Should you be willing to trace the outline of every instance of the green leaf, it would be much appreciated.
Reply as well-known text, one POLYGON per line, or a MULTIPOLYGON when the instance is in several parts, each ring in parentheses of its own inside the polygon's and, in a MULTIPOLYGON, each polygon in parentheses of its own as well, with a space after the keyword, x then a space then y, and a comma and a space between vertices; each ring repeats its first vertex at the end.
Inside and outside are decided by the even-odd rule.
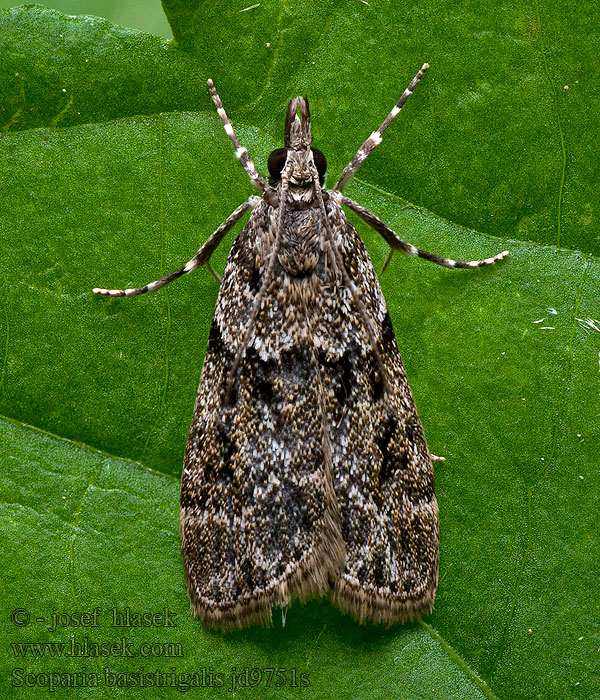
MULTIPOLYGON (((310 689, 273 687, 239 691, 251 697, 420 698, 592 698, 597 696, 599 475, 597 466, 600 329, 597 206, 591 185, 599 162, 594 142, 598 98, 584 72, 598 67, 595 5, 565 14, 557 5, 479 7, 431 5, 404 10, 391 3, 338 2, 246 5, 180 2, 164 2, 178 46, 94 18, 70 18, 34 5, 0 13, 0 105, 5 131, 1 139, 0 414, 3 528, 2 697, 47 697, 44 688, 13 689, 10 670, 21 666, 35 673, 118 670, 215 671, 278 667, 309 673, 310 689), (419 247, 459 259, 479 258, 509 248, 512 256, 496 267, 463 273, 396 256, 381 281, 431 450, 448 458, 435 469, 441 516, 441 578, 435 613, 423 623, 384 630, 357 626, 325 602, 291 606, 285 625, 227 635, 206 632, 189 614, 178 544, 178 477, 218 285, 204 270, 155 294, 128 300, 95 298, 90 288, 142 285, 181 265, 251 191, 202 84, 211 74, 237 131, 262 171, 269 152, 281 144, 284 109, 289 96, 309 94, 316 145, 327 154, 332 180, 385 116, 425 59, 433 66, 347 192, 419 247), (67 641, 77 640, 181 643, 183 658, 17 659, 9 642, 67 641), (114 629, 105 618, 98 628, 47 630, 45 624, 13 625, 9 613, 23 607, 36 616, 92 611, 96 607, 158 612, 166 606, 177 614, 177 628, 114 629)), ((179 697, 177 689, 80 689, 57 690, 57 697, 179 697)), ((378 270, 388 253, 382 241, 351 217, 363 235, 378 270)), ((214 697, 231 697, 227 688, 210 688, 214 697)), ((222 270, 227 253, 223 248, 213 263, 222 270)))
POLYGON ((11 10, 0 10, 0 77, 1 95, 0 128, 11 130, 45 126, 60 127, 104 121, 120 117, 178 110, 196 109, 200 95, 204 96, 202 80, 195 62, 164 39, 114 25, 102 18, 69 16, 39 6, 31 5, 11 10))
POLYGON ((176 685, 193 682, 189 675, 193 673, 220 674, 222 686, 200 689, 216 697, 230 697, 234 674, 244 684, 246 668, 251 682, 260 684, 244 690, 244 696, 260 698, 313 697, 356 697, 357 688, 376 698, 457 697, 471 700, 493 696, 468 668, 457 662, 443 640, 426 632, 427 626, 410 625, 395 631, 361 628, 339 614, 328 603, 316 602, 290 610, 284 628, 277 618, 273 629, 256 628, 226 635, 207 631, 190 615, 179 548, 178 523, 178 479, 151 473, 137 465, 2 419, 0 426, 2 493, 1 526, 15 552, 27 553, 25 557, 11 557, 3 561, 4 592, 2 602, 0 630, 8 662, 3 669, 3 697, 47 698, 47 673, 74 674, 85 667, 88 685, 92 683, 91 674, 98 675, 100 688, 58 690, 55 697, 84 698, 107 697, 181 697, 181 691, 174 687, 117 689, 106 686, 128 673, 134 679, 142 667, 145 674, 177 674, 176 685), (63 642, 66 648, 55 655, 87 651, 92 653, 92 643, 118 646, 113 656, 100 657, 33 659, 25 644, 63 642), (156 627, 113 627, 113 622, 125 621, 127 607, 133 613, 159 614, 156 627), (334 679, 335 670, 350 656, 358 662, 342 677, 334 679), (73 626, 77 614, 87 614, 87 626, 73 626), (283 669, 283 675, 269 681, 269 668, 283 669), (23 687, 28 677, 33 688, 23 687), (122 658, 122 649, 133 656, 122 658))

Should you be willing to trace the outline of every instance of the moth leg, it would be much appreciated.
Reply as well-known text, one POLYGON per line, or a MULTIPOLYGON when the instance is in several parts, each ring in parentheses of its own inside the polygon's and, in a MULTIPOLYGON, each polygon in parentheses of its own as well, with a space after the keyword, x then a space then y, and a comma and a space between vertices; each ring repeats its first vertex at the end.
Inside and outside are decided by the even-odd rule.
POLYGON ((208 267, 211 273, 219 283, 220 284, 222 280, 222 278, 212 266, 210 263, 207 263, 207 267, 208 267))
POLYGON ((425 63, 406 89, 397 103, 386 118, 377 131, 373 132, 368 138, 360 147, 352 160, 344 169, 333 189, 335 191, 341 192, 351 179, 360 165, 381 142, 383 133, 398 114, 406 101, 410 96, 414 89, 430 65, 425 63))
POLYGON ((392 249, 384 265, 382 273, 388 264, 394 251, 399 251, 405 255, 420 257, 445 267, 471 269, 495 264, 509 255, 509 251, 504 251, 486 259, 469 261, 456 261, 421 250, 401 238, 372 212, 350 199, 338 193, 331 193, 335 201, 346 206, 354 212, 385 239, 392 249))
POLYGON ((238 207, 215 231, 193 257, 183 266, 160 279, 141 287, 126 289, 114 289, 96 288, 92 290, 94 294, 118 297, 129 297, 155 291, 183 275, 191 272, 204 265, 208 266, 216 277, 220 280, 219 276, 209 264, 210 258, 227 233, 243 216, 248 210, 253 208, 260 201, 259 197, 251 196, 248 200, 238 207))
POLYGON ((246 148, 242 146, 238 139, 223 107, 222 102, 214 86, 212 79, 208 79, 207 83, 218 114, 222 122, 226 133, 232 142, 236 149, 236 157, 250 178, 253 185, 262 193, 266 190, 266 185, 264 180, 257 170, 255 165, 246 148))

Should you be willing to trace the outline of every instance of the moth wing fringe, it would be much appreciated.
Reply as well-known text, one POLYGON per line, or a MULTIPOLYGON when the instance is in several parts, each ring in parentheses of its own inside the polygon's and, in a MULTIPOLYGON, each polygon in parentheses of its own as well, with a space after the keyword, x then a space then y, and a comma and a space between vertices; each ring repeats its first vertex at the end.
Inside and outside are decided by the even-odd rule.
MULTIPOLYGON (((303 604, 311 599, 326 596, 331 589, 332 582, 338 579, 344 569, 346 561, 346 551, 341 532, 340 518, 332 486, 328 480, 326 487, 326 507, 323 518, 320 538, 308 554, 285 579, 272 582, 267 590, 239 598, 233 603, 216 605, 206 598, 200 598, 196 595, 186 567, 187 588, 193 614, 202 620, 203 624, 208 628, 230 631, 243 628, 255 624, 259 624, 267 627, 272 626, 272 608, 289 606, 295 600, 303 604)), ((182 533, 184 516, 182 511, 182 533)))
POLYGON ((403 601, 392 595, 386 595, 373 591, 367 592, 364 587, 352 584, 341 576, 337 581, 331 593, 332 602, 344 613, 349 614, 362 625, 369 622, 388 626, 418 619, 429 614, 433 608, 436 588, 428 588, 421 598, 403 601))

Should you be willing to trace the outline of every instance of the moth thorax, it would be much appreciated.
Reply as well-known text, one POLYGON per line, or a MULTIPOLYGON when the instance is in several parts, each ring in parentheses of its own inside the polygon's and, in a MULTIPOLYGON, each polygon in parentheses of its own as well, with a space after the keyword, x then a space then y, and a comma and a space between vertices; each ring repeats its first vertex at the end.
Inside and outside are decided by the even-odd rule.
POLYGON ((320 248, 321 224, 319 211, 313 207, 299 210, 289 209, 285 215, 285 225, 278 255, 278 262, 291 276, 301 278, 309 276, 316 268, 320 258, 320 248))

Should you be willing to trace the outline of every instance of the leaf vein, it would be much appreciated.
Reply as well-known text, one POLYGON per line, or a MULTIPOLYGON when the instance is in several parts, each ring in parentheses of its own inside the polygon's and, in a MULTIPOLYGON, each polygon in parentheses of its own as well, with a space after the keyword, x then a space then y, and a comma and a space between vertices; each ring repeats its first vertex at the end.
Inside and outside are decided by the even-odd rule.
POLYGON ((562 161, 560 182, 557 200, 557 233, 556 244, 559 248, 561 244, 561 230, 562 208, 566 169, 566 154, 564 134, 561 121, 558 99, 558 92, 553 86, 548 64, 541 21, 540 4, 539 0, 536 0, 537 21, 539 29, 540 45, 545 74, 552 97, 559 136, 561 148, 561 157, 562 161))
POLYGON ((419 620, 419 625, 429 633, 431 637, 439 643, 442 648, 460 669, 469 677, 488 700, 499 700, 498 696, 492 691, 487 682, 482 679, 468 663, 433 626, 423 620, 419 620))
POLYGON ((25 423, 10 416, 0 414, 0 419, 17 426, 26 428, 50 438, 68 443, 104 457, 114 459, 134 465, 143 471, 147 472, 157 477, 166 478, 175 482, 179 483, 180 479, 172 475, 146 466, 137 460, 120 455, 115 455, 95 446, 76 440, 55 434, 40 427, 25 423))
MULTIPOLYGON (((160 396, 160 407, 156 414, 154 421, 148 432, 141 455, 140 460, 145 457, 151 438, 166 407, 166 399, 169 382, 169 359, 170 337, 172 320, 168 289, 164 288, 164 296, 167 316, 164 343, 164 365, 163 384, 160 396)), ((161 278, 165 273, 165 237, 164 214, 164 160, 163 156, 164 136, 164 123, 161 115, 159 119, 159 180, 158 184, 159 196, 159 227, 160 237, 159 241, 160 253, 159 274, 161 278)))
POLYGON ((555 455, 558 439, 559 425, 564 413, 564 402, 567 385, 571 375, 573 356, 573 345, 578 325, 577 319, 583 295, 583 287, 587 272, 589 261, 585 260, 580 282, 578 286, 576 298, 574 306, 572 327, 567 350, 567 360, 563 377, 561 383, 560 393, 558 401, 558 408, 552 429, 551 449, 547 462, 547 470, 551 467, 555 455))
POLYGON ((522 557, 518 575, 516 580, 506 621, 504 625, 502 637, 492 663, 489 670, 484 676, 485 681, 489 683, 494 673, 506 647, 511 623, 514 617, 519 592, 524 573, 525 567, 530 555, 532 547, 532 518, 531 514, 532 488, 529 484, 527 487, 527 540, 522 557))

